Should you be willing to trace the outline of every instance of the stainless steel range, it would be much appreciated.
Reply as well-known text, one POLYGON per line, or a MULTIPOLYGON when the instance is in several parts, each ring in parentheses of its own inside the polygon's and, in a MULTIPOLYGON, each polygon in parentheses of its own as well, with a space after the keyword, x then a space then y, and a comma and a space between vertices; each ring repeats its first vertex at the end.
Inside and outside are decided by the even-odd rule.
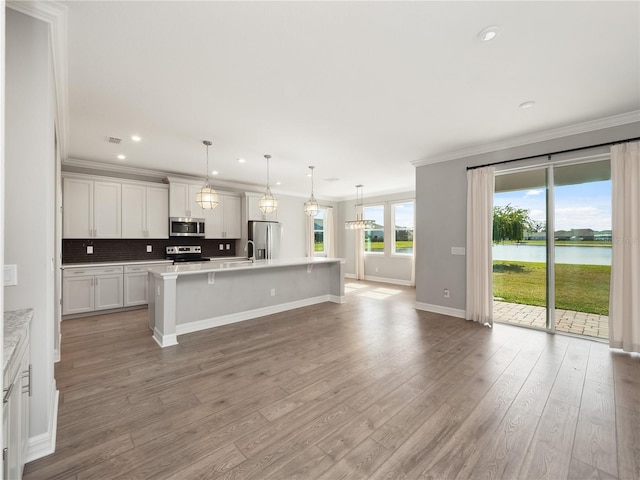
POLYGON ((208 261, 211 259, 201 256, 201 246, 166 246, 166 258, 169 260, 173 260, 173 263, 198 262, 208 261))

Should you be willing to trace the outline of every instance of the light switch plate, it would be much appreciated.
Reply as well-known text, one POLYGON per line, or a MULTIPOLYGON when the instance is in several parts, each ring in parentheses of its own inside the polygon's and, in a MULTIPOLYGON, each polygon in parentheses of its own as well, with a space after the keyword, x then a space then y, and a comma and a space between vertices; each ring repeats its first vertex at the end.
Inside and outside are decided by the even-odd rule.
POLYGON ((465 247, 451 247, 451 254, 454 255, 465 255, 465 247))
POLYGON ((17 265, 4 265, 4 286, 12 286, 17 285, 17 265))

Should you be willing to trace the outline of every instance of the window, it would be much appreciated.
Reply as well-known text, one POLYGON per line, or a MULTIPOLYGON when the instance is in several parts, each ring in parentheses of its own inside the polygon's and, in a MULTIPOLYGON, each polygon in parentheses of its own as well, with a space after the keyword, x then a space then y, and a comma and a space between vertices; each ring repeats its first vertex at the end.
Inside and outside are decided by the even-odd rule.
POLYGON ((366 220, 372 220, 374 223, 373 227, 364 230, 364 253, 375 253, 384 254, 384 205, 378 205, 376 206, 367 206, 363 207, 363 218, 366 220))
POLYGON ((322 256, 326 255, 326 252, 324 238, 325 233, 324 228, 325 228, 326 210, 321 208, 318 213, 314 220, 314 256, 322 256))
POLYGON ((413 255, 414 223, 414 201, 398 203, 392 205, 392 215, 394 228, 393 233, 394 237, 393 242, 393 254, 398 255, 413 255))

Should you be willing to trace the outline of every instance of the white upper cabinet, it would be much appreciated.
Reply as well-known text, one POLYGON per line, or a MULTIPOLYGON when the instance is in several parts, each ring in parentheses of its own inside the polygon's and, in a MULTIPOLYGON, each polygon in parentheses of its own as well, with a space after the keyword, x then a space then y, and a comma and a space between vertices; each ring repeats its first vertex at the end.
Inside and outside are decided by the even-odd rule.
POLYGON ((203 186, 199 184, 191 184, 183 182, 178 182, 170 181, 170 217, 187 217, 204 218, 204 211, 196 202, 196 194, 203 186))
POLYGON ((66 174, 63 178, 63 238, 168 238, 169 196, 167 186, 150 183, 127 181, 120 182, 112 181, 108 178, 77 174, 66 174))
POLYGON ((168 209, 169 195, 166 187, 157 187, 134 184, 122 184, 122 238, 168 238, 168 221, 169 213, 168 209))
POLYGON ((225 238, 241 238, 241 199, 237 196, 227 196, 224 197, 224 204, 223 219, 225 238))
POLYGON ((63 238, 121 238, 121 184, 116 182, 98 181, 81 178, 63 178, 63 238))
POLYGON ((224 194, 218 192, 219 205, 214 209, 204 211, 206 238, 218 239, 227 238, 241 238, 241 201, 239 196, 224 194))
POLYGON ((93 196, 94 186, 94 182, 90 180, 71 178, 63 178, 63 238, 92 238, 94 229, 93 214, 93 206, 94 200, 93 196))
POLYGON ((147 232, 149 238, 161 238, 165 239, 169 237, 168 233, 169 203, 168 189, 165 187, 147 187, 146 191, 147 199, 147 232))

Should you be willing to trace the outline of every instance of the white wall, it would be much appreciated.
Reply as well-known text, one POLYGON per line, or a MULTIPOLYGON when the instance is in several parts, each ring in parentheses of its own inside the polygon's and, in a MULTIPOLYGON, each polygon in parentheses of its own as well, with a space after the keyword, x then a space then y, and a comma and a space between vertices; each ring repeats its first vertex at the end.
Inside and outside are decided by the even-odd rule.
MULTIPOLYGON (((408 256, 391 255, 392 241, 386 241, 384 255, 378 254, 365 255, 365 279, 379 281, 409 285, 411 281, 412 266, 413 258, 408 256)), ((345 273, 350 276, 355 276, 355 231, 344 229, 344 221, 355 219, 355 200, 348 200, 339 203, 336 227, 338 238, 338 256, 346 259, 345 273)), ((404 201, 412 201, 415 197, 415 192, 412 191, 365 198, 364 205, 385 205, 385 238, 390 240, 393 227, 391 213, 392 204, 404 201)))
POLYGON ((4 189, 5 195, 4 250, 5 264, 16 264, 18 268, 18 285, 4 288, 5 310, 34 308, 34 317, 31 326, 31 346, 30 355, 33 371, 33 394, 31 401, 29 461, 37 455, 49 453, 53 449, 56 393, 53 368, 54 364, 54 276, 53 270, 55 213, 54 98, 48 24, 7 8, 6 12, 5 175, 4 189))
POLYGON ((636 137, 640 131, 640 122, 629 124, 522 146, 440 163, 418 167, 416 171, 416 300, 420 308, 464 317, 466 289, 465 256, 451 254, 451 247, 464 247, 466 243, 466 167, 576 148, 636 137), (443 298, 444 288, 450 289, 450 298, 443 298))

